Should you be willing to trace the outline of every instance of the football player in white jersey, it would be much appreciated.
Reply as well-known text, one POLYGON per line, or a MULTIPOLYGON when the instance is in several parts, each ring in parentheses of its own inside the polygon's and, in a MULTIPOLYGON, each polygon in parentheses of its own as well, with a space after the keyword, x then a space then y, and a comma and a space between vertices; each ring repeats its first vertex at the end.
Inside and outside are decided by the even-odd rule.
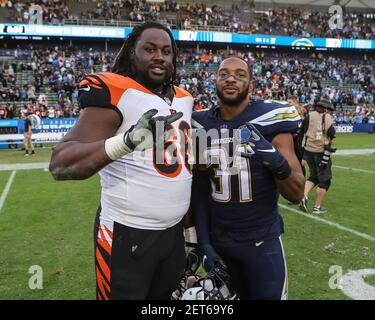
POLYGON ((103 72, 86 76, 80 84, 79 100, 82 111, 77 123, 54 150, 49 169, 56 180, 85 179, 99 172, 101 180, 101 202, 98 209, 94 231, 97 299, 170 299, 172 290, 176 289, 184 270, 185 261, 184 238, 182 220, 189 208, 191 187, 191 172, 188 161, 189 130, 191 126, 193 99, 189 93, 175 86, 177 49, 171 31, 162 25, 152 22, 135 27, 118 53, 111 72, 103 72))

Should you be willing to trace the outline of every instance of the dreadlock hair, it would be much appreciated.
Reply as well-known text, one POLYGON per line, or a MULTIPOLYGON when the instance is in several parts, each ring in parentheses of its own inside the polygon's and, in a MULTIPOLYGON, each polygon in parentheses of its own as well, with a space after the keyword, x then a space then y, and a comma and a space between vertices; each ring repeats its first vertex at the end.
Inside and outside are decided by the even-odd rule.
POLYGON ((130 58, 130 53, 132 49, 135 49, 136 44, 141 35, 144 30, 152 28, 164 30, 166 32, 167 32, 171 40, 172 45, 173 57, 173 72, 169 82, 165 84, 171 86, 173 90, 173 85, 176 84, 177 76, 177 63, 178 49, 176 43, 174 39, 171 31, 165 26, 159 23, 155 22, 147 22, 140 25, 135 26, 132 31, 127 38, 117 54, 111 71, 115 73, 134 78, 135 76, 130 58))

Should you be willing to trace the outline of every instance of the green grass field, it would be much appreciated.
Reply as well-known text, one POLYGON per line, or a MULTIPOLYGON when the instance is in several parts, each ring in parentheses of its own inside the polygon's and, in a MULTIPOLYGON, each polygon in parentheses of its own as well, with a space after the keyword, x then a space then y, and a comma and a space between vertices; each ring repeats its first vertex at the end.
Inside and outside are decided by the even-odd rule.
POLYGON ((32 156, 27 157, 23 157, 24 151, 20 149, 14 150, 8 149, 0 150, 0 164, 26 163, 35 162, 49 162, 51 157, 52 148, 52 144, 47 144, 49 145, 46 145, 42 148, 35 148, 36 154, 32 156))
POLYGON ((355 133, 353 134, 337 134, 335 139, 334 140, 333 145, 339 149, 374 149, 375 147, 375 136, 374 134, 364 133, 355 133))
MULTIPOLYGON (((95 282, 93 252, 93 223, 100 196, 100 189, 98 175, 84 181, 75 181, 55 182, 47 170, 18 170, 0 212, 0 299, 95 299, 95 282), (39 265, 43 271, 43 289, 29 289, 29 280, 32 274, 28 273, 30 266, 39 265)), ((357 156, 334 156, 333 181, 324 203, 329 210, 328 214, 323 214, 318 217, 336 224, 330 225, 299 214, 298 205, 288 206, 284 199, 280 199, 282 215, 284 219, 286 232, 283 237, 283 241, 288 268, 289 299, 351 299, 339 289, 332 289, 328 286, 331 275, 328 271, 332 265, 340 266, 345 274, 348 270, 375 269, 375 212, 374 208, 375 196, 375 154, 357 156), (373 238, 366 239, 350 231, 338 229, 337 225, 368 235, 373 238), (339 168, 335 166, 369 171, 364 172, 339 168)), ((39 162, 49 162, 51 147, 37 150, 36 156, 24 158, 22 151, 0 150, 0 164, 39 162)), ((341 149, 375 148, 375 135, 365 134, 338 135, 336 146, 341 149)), ((13 171, 0 171, 0 195, 3 191, 13 171)), ((375 274, 363 280, 375 290, 375 274)), ((311 209, 315 197, 311 196, 309 206, 311 209)))

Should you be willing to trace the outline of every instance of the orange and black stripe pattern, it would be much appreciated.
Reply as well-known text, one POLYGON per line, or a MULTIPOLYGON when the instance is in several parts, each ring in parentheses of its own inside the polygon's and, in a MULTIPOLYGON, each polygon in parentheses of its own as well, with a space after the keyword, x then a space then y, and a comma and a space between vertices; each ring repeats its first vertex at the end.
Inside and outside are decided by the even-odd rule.
POLYGON ((100 78, 95 75, 87 75, 79 84, 80 88, 88 86, 98 89, 102 89, 103 87, 103 82, 100 78))
POLYGON ((110 284, 111 278, 111 261, 112 243, 113 233, 104 224, 100 224, 97 228, 98 228, 98 234, 96 239, 95 258, 96 279, 97 285, 97 300, 107 300, 111 299, 111 288, 110 284))
MULTIPOLYGON (((86 75, 79 85, 80 101, 81 107, 93 106, 108 107, 118 107, 118 104, 125 91, 129 89, 133 89, 143 94, 156 95, 131 78, 109 72, 101 72, 96 74, 90 74, 86 75)), ((191 95, 187 91, 175 86, 176 93, 175 98, 183 98, 191 95)))

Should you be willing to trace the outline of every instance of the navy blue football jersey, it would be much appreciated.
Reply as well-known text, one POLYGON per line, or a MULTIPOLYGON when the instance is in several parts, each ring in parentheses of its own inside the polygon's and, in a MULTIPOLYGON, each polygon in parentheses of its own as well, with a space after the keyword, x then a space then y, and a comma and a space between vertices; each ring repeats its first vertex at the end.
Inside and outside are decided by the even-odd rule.
POLYGON ((197 162, 201 163, 206 161, 210 182, 211 195, 209 201, 210 218, 212 223, 211 231, 216 242, 237 242, 253 240, 264 240, 268 238, 279 236, 283 231, 283 223, 278 211, 278 199, 279 195, 273 175, 255 156, 250 159, 240 157, 240 151, 244 152, 244 145, 235 141, 239 129, 244 128, 245 122, 251 121, 265 138, 271 142, 274 137, 281 133, 294 133, 299 129, 301 121, 296 108, 287 103, 269 100, 255 100, 238 116, 228 121, 221 119, 218 107, 193 113, 193 119, 192 124, 196 134, 201 141, 202 132, 207 132, 207 148, 197 142, 197 162))

